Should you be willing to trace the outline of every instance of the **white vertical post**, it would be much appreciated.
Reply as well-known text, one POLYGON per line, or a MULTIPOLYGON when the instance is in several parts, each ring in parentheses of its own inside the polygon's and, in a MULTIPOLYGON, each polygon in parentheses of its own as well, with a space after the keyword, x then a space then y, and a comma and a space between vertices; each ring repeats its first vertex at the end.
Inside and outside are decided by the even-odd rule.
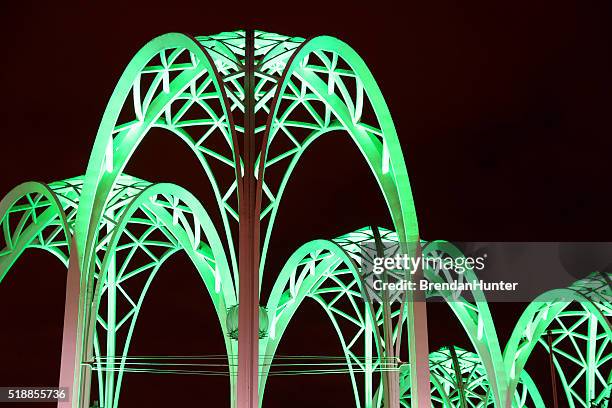
POLYGON ((73 238, 70 245, 70 254, 66 284, 65 310, 64 315, 62 346, 59 387, 68 387, 70 401, 64 402, 58 402, 58 408, 74 408, 78 407, 78 396, 74 394, 77 389, 78 385, 80 358, 79 313, 80 281, 80 271, 76 246, 73 238))

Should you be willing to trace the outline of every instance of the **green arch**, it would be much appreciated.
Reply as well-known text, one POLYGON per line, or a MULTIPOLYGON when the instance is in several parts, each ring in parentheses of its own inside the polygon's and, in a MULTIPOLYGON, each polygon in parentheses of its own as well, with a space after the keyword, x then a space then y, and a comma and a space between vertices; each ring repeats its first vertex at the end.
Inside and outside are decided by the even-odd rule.
MULTIPOLYGON (((321 81, 318 77, 301 78, 302 82, 306 82, 319 96, 320 100, 330 107, 341 124, 332 130, 346 130, 362 153, 374 175, 382 191, 396 229, 400 235, 402 242, 419 242, 418 226, 412 193, 401 147, 391 116, 380 89, 373 76, 363 60, 349 45, 336 38, 328 36, 320 36, 304 42, 292 55, 282 75, 281 84, 277 89, 274 99, 276 103, 272 107, 264 137, 265 150, 263 154, 264 158, 260 163, 260 170, 265 181, 264 164, 267 158, 271 128, 270 123, 277 117, 281 99, 291 77, 297 73, 302 73, 300 65, 309 54, 320 51, 336 53, 350 65, 358 79, 363 82, 363 87, 381 127, 389 154, 389 166, 391 171, 384 173, 382 169, 383 155, 383 144, 352 123, 347 107, 336 94, 323 93, 321 81)), ((273 211, 272 219, 266 235, 262 257, 260 271, 264 270, 266 250, 278 204, 273 211)), ((280 197, 295 165, 303 152, 302 150, 293 160, 283 180, 279 193, 280 197)), ((316 138, 326 132, 315 132, 312 139, 316 138)), ((312 140, 303 146, 305 150, 312 140)))
MULTIPOLYGON (((503 363, 503 357, 494 322, 484 294, 481 290, 471 291, 476 305, 472 305, 464 299, 458 299, 452 300, 452 295, 449 291, 440 294, 457 317, 474 348, 479 356, 490 379, 493 393, 497 406, 503 407, 508 394, 506 374, 503 363)), ((462 252, 451 243, 444 241, 433 241, 424 245, 423 254, 428 250, 439 248, 455 258, 463 256, 462 252)), ((471 268, 466 268, 464 274, 469 282, 478 280, 477 276, 471 268)), ((442 282, 442 279, 434 275, 431 271, 425 270, 425 277, 433 282, 442 282)))
POLYGON ((96 241, 97 227, 109 193, 117 178, 124 168, 137 147, 146 134, 156 118, 163 113, 163 109, 180 92, 188 86, 191 81, 206 73, 210 75, 217 94, 223 97, 221 106, 226 117, 230 120, 229 110, 218 80, 218 74, 211 57, 201 44, 192 38, 182 34, 170 33, 153 39, 138 52, 130 62, 121 77, 110 99, 100 124, 87 168, 75 229, 81 262, 81 270, 88 275, 91 267, 91 245, 96 241), (120 113, 132 88, 132 84, 150 60, 163 50, 182 47, 200 59, 193 70, 183 72, 169 84, 169 92, 158 95, 148 106, 153 106, 153 113, 142 118, 142 123, 133 135, 124 134, 118 142, 120 146, 116 147, 112 134, 120 113), (113 167, 111 172, 105 171, 105 160, 107 160, 107 146, 112 142, 113 150, 120 150, 113 153, 113 167))
MULTIPOLYGON (((337 244, 328 240, 315 240, 300 246, 290 257, 281 270, 271 292, 267 305, 270 322, 269 337, 263 340, 260 354, 263 353, 263 361, 262 374, 260 378, 260 406, 262 400, 269 369, 280 341, 292 318, 303 301, 312 295, 311 291, 316 284, 319 288, 323 283, 319 280, 326 281, 329 277, 323 277, 331 267, 337 268, 337 264, 344 264, 351 272, 354 277, 358 288, 362 295, 367 298, 367 294, 363 290, 355 264, 349 255, 337 244), (314 271, 299 282, 299 290, 292 299, 291 305, 284 308, 282 316, 277 320, 275 314, 286 291, 286 287, 292 279, 292 275, 297 272, 298 267, 302 261, 312 253, 327 251, 333 255, 316 266, 314 271)), ((334 327, 342 345, 347 362, 351 363, 346 344, 341 331, 327 309, 324 308, 334 327)), ((349 364, 350 375, 356 404, 360 406, 359 390, 354 375, 351 364, 349 364)), ((367 314, 363 317, 375 322, 370 304, 366 309, 367 314)), ((374 336, 375 342, 378 347, 378 337, 374 336)))
MULTIPOLYGON (((517 374, 522 372, 536 345, 547 329, 564 310, 574 302, 579 303, 585 310, 594 315, 607 334, 608 338, 612 339, 612 329, 607 318, 590 298, 572 288, 550 290, 542 294, 532 301, 522 314, 513 331, 504 351, 504 363, 506 371, 509 375, 509 393, 513 392, 518 381, 517 374), (525 332, 530 334, 525 336, 525 332)), ((581 283, 578 281, 575 285, 581 283)))
MULTIPOLYGON (((124 345, 119 371, 116 390, 107 391, 107 398, 113 398, 111 407, 115 408, 118 406, 120 387, 127 354, 139 311, 150 284, 166 258, 179 250, 184 250, 198 271, 204 283, 215 308, 221 327, 229 359, 236 353, 227 334, 227 329, 225 325, 225 315, 227 306, 236 303, 236 296, 232 283, 230 270, 221 241, 208 214, 201 204, 191 193, 176 185, 168 183, 150 185, 134 197, 123 211, 113 232, 103 259, 99 279, 93 294, 94 306, 90 314, 89 331, 95 330, 98 309, 109 266, 113 259, 121 238, 125 232, 135 212, 145 206, 156 215, 157 219, 178 241, 178 247, 170 250, 164 256, 164 260, 157 265, 150 275, 136 305, 134 314, 130 321, 129 333, 124 345), (197 254, 193 240, 189 233, 174 223, 172 214, 162 207, 151 204, 151 198, 163 194, 182 199, 199 223, 209 244, 219 277, 220 287, 218 293, 210 264, 197 254)), ((115 341, 113 336, 106 341, 115 341)), ((229 380, 234 380, 232 375, 229 380)))
MULTIPOLYGON (((496 406, 494 395, 495 391, 491 389, 490 379, 483 364, 480 356, 476 353, 455 347, 455 357, 449 352, 449 348, 445 347, 430 354, 431 380, 433 387, 440 395, 438 402, 442 402, 444 408, 460 408, 496 406), (459 389, 457 378, 457 373, 461 373, 461 380, 463 384, 463 393, 459 392, 453 398, 453 394, 449 395, 445 389, 445 385, 451 391, 459 389), (478 401, 473 400, 484 396, 484 400, 478 401), (483 391, 487 391, 487 395, 479 394, 483 391), (467 373, 467 378, 463 377, 467 373)), ((525 404, 532 402, 534 408, 546 408, 539 391, 532 379, 527 372, 523 371, 520 376, 520 383, 524 388, 519 392, 514 392, 511 402, 513 408, 524 408, 533 406, 525 404), (527 401, 528 397, 532 401, 527 401)), ((409 406, 410 394, 410 377, 405 373, 401 376, 402 392, 402 406, 409 406)))
MULTIPOLYGON (((4 226, 4 219, 16 203, 24 197, 30 194, 39 194, 47 199, 49 203, 49 208, 42 214, 38 218, 37 222, 22 226, 21 232, 17 238, 17 242, 11 243, 12 247, 10 252, 0 257, 0 283, 12 266, 21 255, 29 246, 38 233, 42 231, 52 222, 58 218, 66 241, 67 250, 69 252, 70 242, 72 235, 64 210, 59 199, 53 190, 46 183, 30 181, 20 184, 11 190, 0 202, 0 224, 4 226)), ((68 254, 60 253, 47 248, 43 248, 55 256, 67 266, 68 254)), ((10 231, 2 231, 1 233, 10 234, 10 231)))
MULTIPOLYGON (((418 227, 412 194, 407 171, 398 137, 388 108, 377 83, 361 57, 347 44, 335 38, 321 35, 301 44, 289 59, 276 90, 263 138, 263 149, 258 165, 259 185, 264 185, 266 177, 266 164, 268 160, 269 139, 275 135, 271 133, 274 120, 278 120, 279 109, 290 80, 295 74, 301 84, 306 84, 331 111, 340 124, 334 128, 346 130, 363 155, 373 174, 382 192, 394 225, 406 252, 413 250, 411 243, 418 243, 419 238, 418 227), (335 59, 341 58, 350 67, 362 92, 355 103, 351 102, 349 107, 350 94, 344 86, 337 85, 340 96, 329 89, 329 85, 304 67, 306 59, 312 54, 319 52, 328 52, 333 54, 335 59), (373 134, 370 134, 353 119, 357 119, 357 109, 361 110, 365 99, 370 104, 380 128, 382 140, 373 134)), ((260 282, 263 278, 267 251, 276 215, 284 189, 293 170, 302 153, 314 139, 326 133, 331 129, 314 130, 292 159, 288 169, 282 176, 281 186, 276 194, 269 224, 266 230, 260 262, 260 282)), ((414 339, 409 344, 411 359, 415 361, 423 359, 422 353, 416 350, 416 343, 421 344, 414 339)), ((412 321, 407 320, 408 330, 415 337, 412 321)), ((409 301, 407 314, 411 314, 412 305, 409 301)), ((416 383, 416 369, 413 373, 416 383)))
MULTIPOLYGON (((95 262, 95 247, 97 240, 99 224, 111 191, 122 171, 139 144, 159 116, 163 114, 165 107, 193 81, 208 73, 217 95, 221 96, 221 106, 226 120, 232 121, 214 63, 202 45, 192 38, 182 34, 170 33, 156 38, 143 47, 130 62, 121 77, 109 101, 97 133, 87 169, 75 226, 75 233, 81 272, 81 293, 87 298, 93 293, 95 262), (142 117, 137 127, 119 133, 117 137, 112 136, 120 114, 136 80, 147 65, 157 54, 167 49, 179 49, 196 57, 192 69, 183 71, 167 85, 168 90, 155 95, 155 87, 147 111, 141 113, 142 117)), ((79 342, 84 353, 91 352, 92 342, 92 328, 85 327, 81 332, 79 342)), ((83 322, 90 322, 95 316, 87 307, 80 311, 83 322)), ((84 373, 79 365, 81 384, 88 382, 83 377, 84 373)), ((233 144, 237 143, 233 134, 233 126, 228 126, 232 132, 233 144)), ((155 81, 164 81, 159 74, 155 81)), ((225 223, 227 232, 230 227, 225 223)), ((233 263, 234 255, 230 252, 233 263)), ((90 300, 86 300, 83 304, 87 304, 90 300)))

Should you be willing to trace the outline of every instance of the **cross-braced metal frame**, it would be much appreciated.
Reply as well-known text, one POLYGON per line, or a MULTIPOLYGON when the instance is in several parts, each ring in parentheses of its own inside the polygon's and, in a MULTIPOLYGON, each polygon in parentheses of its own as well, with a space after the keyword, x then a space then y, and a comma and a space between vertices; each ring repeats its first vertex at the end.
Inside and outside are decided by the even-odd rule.
MULTIPOLYGON (((93 375, 102 407, 118 408, 131 340, 147 290, 165 261, 178 251, 184 251, 201 277, 214 306, 227 351, 232 406, 251 408, 262 404, 266 382, 281 338, 302 302, 317 301, 339 336, 353 389, 355 406, 367 408, 410 406, 481 407, 544 407, 537 390, 524 368, 532 351, 547 330, 555 337, 553 354, 562 385, 571 407, 588 407, 593 403, 606 408, 610 387, 610 287, 604 276, 594 275, 569 288, 544 294, 527 308, 503 352, 484 293, 472 292, 470 302, 458 292, 426 293, 445 299, 476 351, 471 353, 451 346, 429 355, 424 301, 408 292, 400 303, 374 303, 363 286, 361 242, 399 243, 405 252, 462 256, 461 252, 447 241, 421 242, 406 168, 396 131, 378 86, 363 61, 347 44, 326 35, 308 40, 257 31, 238 31, 199 37, 169 34, 156 38, 136 54, 121 77, 104 114, 84 176, 49 184, 30 182, 16 187, 0 203, 0 281, 28 247, 52 252, 69 268, 60 384, 73 387, 72 407, 88 407, 93 375), (258 301, 273 228, 284 190, 300 158, 313 142, 335 131, 345 131, 362 153, 386 200, 395 231, 367 227, 335 239, 311 241, 297 249, 278 274, 267 302, 258 301), (202 165, 217 203, 202 204, 186 190, 173 184, 153 184, 122 173, 152 128, 161 128, 186 143, 202 165), (227 311, 240 304, 238 340, 229 335, 227 311), (259 328, 259 303, 267 305, 269 327, 259 328), (569 372, 562 358, 576 364, 576 370, 569 372), (410 361, 403 364, 399 358, 404 347, 410 361), (212 221, 210 213, 218 213, 219 225, 212 221)), ((420 270, 430 281, 478 280, 473 271, 420 270)), ((160 153, 159 164, 168 159, 160 153)))
MULTIPOLYGON (((480 357, 476 354, 453 346, 449 346, 432 353, 430 359, 432 394, 432 406, 437 407, 468 408, 495 406, 494 392, 491 387, 487 374, 480 357)), ((526 371, 523 371, 512 401, 512 407, 541 407, 545 406, 538 389, 533 381, 526 371)), ((402 407, 410 407, 410 380, 407 371, 400 377, 402 401, 402 407)))

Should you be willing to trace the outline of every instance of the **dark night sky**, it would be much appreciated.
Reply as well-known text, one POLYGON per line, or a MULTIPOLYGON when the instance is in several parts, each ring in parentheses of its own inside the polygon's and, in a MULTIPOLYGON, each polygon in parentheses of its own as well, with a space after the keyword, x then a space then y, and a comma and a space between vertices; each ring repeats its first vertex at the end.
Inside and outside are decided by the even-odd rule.
MULTIPOLYGON (((3 41, 0 81, 2 89, 0 132, 0 195, 26 180, 52 181, 83 174, 99 121, 116 82, 132 55, 151 38, 171 30, 200 35, 246 27, 306 37, 327 33, 346 41, 361 54, 377 79, 393 115, 404 149, 423 238, 468 241, 612 241, 612 218, 608 217, 610 192, 608 184, 612 98, 612 4, 607 1, 520 1, 508 2, 472 1, 458 5, 451 1, 407 2, 401 11, 390 3, 288 2, 242 4, 231 2, 118 3, 97 7, 86 5, 63 6, 22 1, 0 3, 0 31, 3 41)), ((354 148, 342 137, 315 143, 289 188, 278 221, 280 225, 272 247, 271 271, 280 265, 299 244, 317 237, 331 238, 365 225, 389 223, 375 184, 354 148)), ((65 272, 49 255, 34 253, 21 259, 0 287, 0 385, 51 385, 57 381, 65 272)), ((192 268, 181 255, 161 273, 142 314, 132 350, 134 354, 215 354, 223 352, 220 334, 212 321, 212 309, 192 268)), ((215 400, 210 406, 226 406, 226 382, 224 378, 186 377, 176 378, 128 375, 122 396, 123 406, 183 406, 215 400)), ((145 141, 127 172, 152 181, 173 181, 198 194, 203 180, 197 161, 178 142, 156 135, 145 141), (164 153, 171 166, 150 166, 164 153)), ((325 407, 350 405, 350 384, 345 377, 271 379, 266 394, 266 406, 325 407)), ((301 323, 289 328, 281 354, 340 354, 340 346, 330 341, 334 331, 317 309, 311 306, 298 314, 301 323)), ((431 350, 453 343, 467 346, 467 341, 443 304, 430 307, 431 350)), ((524 305, 492 305, 502 338, 506 336, 524 305)), ((545 396, 550 385, 545 372, 534 367, 545 396)), ((540 357, 531 364, 545 367, 547 360, 540 357)))

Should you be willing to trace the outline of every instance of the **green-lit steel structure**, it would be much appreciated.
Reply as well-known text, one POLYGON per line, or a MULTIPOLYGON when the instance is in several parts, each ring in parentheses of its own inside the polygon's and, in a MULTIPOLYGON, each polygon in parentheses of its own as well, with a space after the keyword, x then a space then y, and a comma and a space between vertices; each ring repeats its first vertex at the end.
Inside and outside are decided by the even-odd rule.
MULTIPOLYGON (((130 343, 147 290, 164 263, 176 252, 184 251, 196 268, 212 301, 226 346, 232 406, 242 408, 261 406, 266 383, 279 342, 300 305, 309 298, 319 304, 337 332, 355 395, 348 397, 356 407, 547 407, 524 366, 540 342, 543 352, 551 352, 564 398, 569 407, 607 407, 612 384, 610 341, 611 292, 608 276, 597 272, 569 287, 545 293, 527 307, 506 346, 501 345, 484 293, 472 293, 472 302, 451 291, 422 294, 444 298, 473 346, 472 352, 451 346, 429 354, 425 305, 419 294, 407 293, 402 302, 377 304, 369 299, 360 274, 360 243, 367 241, 402 243, 404 251, 463 256, 450 242, 420 242, 410 184, 398 137, 380 89, 362 59, 345 42, 325 36, 308 39, 247 30, 197 37, 173 33, 155 38, 137 53, 122 75, 104 113, 85 175, 53 183, 27 182, 10 191, 0 203, 0 282, 26 249, 39 248, 54 254, 68 269, 60 385, 73 387, 71 402, 60 406, 89 407, 91 384, 96 384, 101 407, 119 408, 122 383, 130 358, 130 343), (334 239, 315 240, 299 247, 279 271, 266 271, 268 249, 283 192, 302 155, 313 142, 335 131, 345 131, 360 150, 383 194, 395 231, 366 227, 334 239), (154 184, 123 173, 126 166, 152 128, 161 128, 186 143, 200 162, 217 202, 203 203, 177 184, 154 184), (261 280, 275 279, 269 298, 260 301, 261 280), (399 358, 403 348, 410 361, 403 364, 399 358), (217 212, 220 222, 213 222, 210 213, 217 212), (237 315, 237 327, 229 327, 237 315)), ((457 278, 453 270, 421 270, 430 281, 442 282, 457 278)), ((476 280, 474 272, 468 270, 461 279, 476 280)))

